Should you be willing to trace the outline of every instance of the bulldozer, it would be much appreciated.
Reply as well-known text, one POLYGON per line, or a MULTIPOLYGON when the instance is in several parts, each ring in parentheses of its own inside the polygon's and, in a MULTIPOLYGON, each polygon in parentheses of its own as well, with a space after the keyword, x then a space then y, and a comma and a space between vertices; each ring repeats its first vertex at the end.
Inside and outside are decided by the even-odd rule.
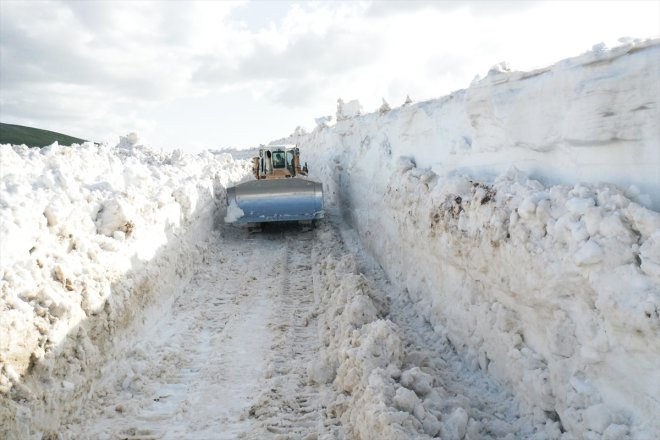
POLYGON ((227 188, 227 214, 225 218, 226 223, 242 224, 254 229, 259 229, 263 223, 274 222, 300 222, 303 226, 312 227, 324 216, 322 183, 309 179, 307 163, 301 166, 299 148, 295 145, 271 145, 259 147, 259 155, 252 158, 252 169, 255 179, 227 188))

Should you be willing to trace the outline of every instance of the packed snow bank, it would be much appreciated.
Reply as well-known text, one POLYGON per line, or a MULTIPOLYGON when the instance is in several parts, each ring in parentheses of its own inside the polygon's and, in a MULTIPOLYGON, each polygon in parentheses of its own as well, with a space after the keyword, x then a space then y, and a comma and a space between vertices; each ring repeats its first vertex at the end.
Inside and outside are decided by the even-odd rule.
POLYGON ((334 127, 318 127, 311 135, 296 134, 281 142, 299 143, 314 173, 323 175, 327 196, 343 207, 366 245, 380 261, 393 282, 406 289, 441 337, 446 337, 477 367, 488 371, 511 386, 530 407, 559 419, 570 438, 652 438, 660 432, 658 392, 660 385, 660 252, 660 214, 656 211, 660 205, 660 119, 657 111, 660 98, 660 45, 656 40, 630 43, 612 50, 596 50, 537 72, 524 73, 493 69, 488 77, 446 98, 338 121, 334 127))
POLYGON ((224 202, 224 187, 248 173, 247 163, 233 161, 230 155, 205 153, 193 157, 177 151, 167 154, 134 144, 136 140, 126 137, 115 147, 84 145, 69 147, 51 146, 40 150, 8 145, 0 145, 0 264, 0 438, 38 438, 50 432, 56 432, 62 418, 70 416, 83 401, 101 365, 132 323, 149 303, 164 301, 185 282, 198 259, 197 242, 207 237, 215 219, 217 204, 224 202))
MULTIPOLYGON (((657 144, 660 133, 660 41, 650 40, 642 42, 632 42, 610 50, 598 48, 579 57, 562 61, 551 67, 531 72, 514 72, 495 66, 485 78, 476 81, 468 88, 439 99, 403 106, 381 114, 377 112, 359 117, 358 104, 351 102, 352 113, 347 115, 343 102, 338 103, 337 122, 332 131, 336 136, 346 137, 352 150, 367 148, 375 143, 394 157, 413 155, 418 167, 432 170, 441 177, 460 172, 489 182, 513 166, 545 184, 573 184, 576 180, 593 183, 608 182, 642 195, 640 200, 645 206, 660 210, 660 149, 657 144)), ((312 139, 311 135, 276 142, 312 139)))

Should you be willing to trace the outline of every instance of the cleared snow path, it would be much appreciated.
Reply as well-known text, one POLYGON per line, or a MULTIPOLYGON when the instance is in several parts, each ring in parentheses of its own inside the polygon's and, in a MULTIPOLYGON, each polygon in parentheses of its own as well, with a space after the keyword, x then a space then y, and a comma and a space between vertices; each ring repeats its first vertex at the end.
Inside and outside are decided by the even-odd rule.
POLYGON ((178 438, 217 439, 242 437, 257 438, 257 432, 295 431, 311 425, 317 432, 315 391, 298 390, 297 370, 288 374, 299 360, 314 354, 308 347, 317 340, 314 326, 305 326, 299 315, 309 313, 301 309, 311 307, 311 280, 309 258, 311 233, 297 235, 303 240, 293 240, 289 233, 267 233, 260 236, 249 236, 245 232, 226 229, 224 238, 214 234, 204 248, 204 262, 190 283, 171 305, 165 305, 152 314, 159 314, 141 334, 136 335, 135 345, 104 369, 102 382, 98 383, 88 411, 64 433, 64 438, 101 438, 154 439, 178 438))
POLYGON ((440 438, 560 438, 559 424, 544 414, 521 414, 516 399, 475 365, 469 365, 455 353, 450 343, 417 315, 413 304, 390 285, 380 267, 360 246, 355 233, 334 213, 315 231, 302 233, 296 228, 270 228, 261 234, 249 235, 246 231, 228 228, 212 235, 203 247, 204 261, 188 286, 170 303, 152 308, 143 330, 136 334, 135 342, 106 367, 92 392, 86 412, 60 432, 64 438, 167 439, 226 439, 230 438, 319 439, 350 438, 374 439, 440 438))
POLYGON ((335 438, 341 430, 332 428, 337 423, 323 411, 323 398, 328 392, 327 385, 314 383, 308 379, 308 368, 318 356, 319 344, 313 294, 312 251, 315 246, 315 233, 300 233, 296 227, 284 229, 280 234, 265 233, 262 238, 268 241, 282 241, 289 250, 279 272, 288 275, 281 278, 280 293, 276 299, 274 314, 277 318, 272 320, 273 339, 272 350, 268 360, 267 376, 268 382, 264 390, 250 410, 249 415, 258 421, 248 438, 270 438, 315 439, 320 437, 335 438))

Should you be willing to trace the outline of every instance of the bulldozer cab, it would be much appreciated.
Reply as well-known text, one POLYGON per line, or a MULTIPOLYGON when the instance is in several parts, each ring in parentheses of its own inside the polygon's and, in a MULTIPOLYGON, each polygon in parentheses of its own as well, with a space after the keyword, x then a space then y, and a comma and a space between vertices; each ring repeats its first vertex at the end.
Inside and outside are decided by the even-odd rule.
POLYGON ((306 166, 301 168, 299 157, 299 148, 294 145, 284 145, 280 146, 274 145, 260 148, 259 152, 259 156, 253 159, 253 169, 255 177, 259 180, 264 179, 290 178, 299 175, 307 175, 307 170, 306 166))

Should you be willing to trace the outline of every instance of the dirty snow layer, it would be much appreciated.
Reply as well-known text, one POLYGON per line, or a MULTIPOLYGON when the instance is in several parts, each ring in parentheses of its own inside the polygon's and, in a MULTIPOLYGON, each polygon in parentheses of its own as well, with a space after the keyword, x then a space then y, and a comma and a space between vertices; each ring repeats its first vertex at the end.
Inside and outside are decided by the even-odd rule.
MULTIPOLYGON (((279 142, 299 143, 312 171, 322 175, 327 196, 341 209, 359 233, 361 242, 378 260, 395 286, 408 293, 416 311, 431 324, 440 340, 446 338, 473 369, 482 369, 509 386, 533 413, 559 421, 564 438, 656 438, 660 433, 660 369, 660 195, 659 42, 632 42, 614 50, 597 50, 537 72, 525 73, 493 69, 489 76, 448 97, 361 116, 343 117, 333 127, 321 126, 308 135, 299 131, 279 142)), ((378 339, 388 339, 391 331, 388 325, 378 324, 378 339)), ((394 338, 384 354, 396 353, 399 342, 394 338)), ((354 379, 343 386, 355 387, 354 379)))

